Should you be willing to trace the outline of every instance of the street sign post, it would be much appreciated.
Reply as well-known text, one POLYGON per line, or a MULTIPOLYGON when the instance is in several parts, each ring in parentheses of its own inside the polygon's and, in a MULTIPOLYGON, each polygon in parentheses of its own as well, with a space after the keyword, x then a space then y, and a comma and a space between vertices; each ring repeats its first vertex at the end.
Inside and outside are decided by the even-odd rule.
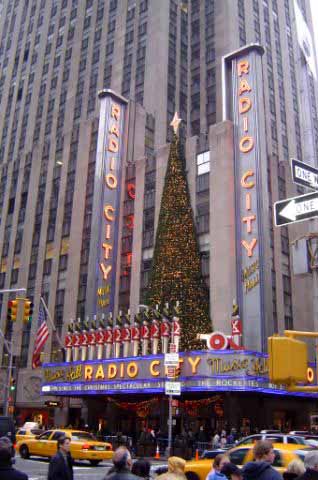
POLYGON ((274 208, 275 226, 282 226, 310 219, 318 216, 318 191, 311 193, 307 194, 296 197, 290 198, 280 201, 274 203, 274 208))
POLYGON ((164 363, 165 367, 170 367, 168 366, 175 367, 179 366, 179 354, 177 353, 166 353, 164 356, 164 363))
POLYGON ((176 374, 176 372, 175 367, 168 366, 166 372, 166 373, 168 379, 172 379, 175 378, 176 374))
POLYGON ((167 381, 165 383, 165 394, 168 395, 181 395, 181 382, 177 382, 167 381))
POLYGON ((318 169, 313 167, 312 166, 298 160, 291 158, 291 164, 292 176, 293 182, 299 185, 313 189, 318 189, 318 169))

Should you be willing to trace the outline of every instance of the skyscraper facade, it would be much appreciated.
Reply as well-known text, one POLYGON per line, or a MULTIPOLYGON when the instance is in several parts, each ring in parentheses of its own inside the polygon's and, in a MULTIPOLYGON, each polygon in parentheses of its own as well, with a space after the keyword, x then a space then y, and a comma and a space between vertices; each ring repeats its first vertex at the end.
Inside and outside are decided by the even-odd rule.
MULTIPOLYGON (((274 201, 303 193, 303 189, 292 184, 289 163, 291 156, 315 165, 318 141, 317 90, 315 78, 305 64, 298 45, 293 1, 261 0, 72 0, 8 0, 3 2, 0 22, 0 97, 3 114, 0 119, 0 289, 26 288, 26 296, 34 301, 34 320, 30 323, 7 323, 7 301, 15 295, 2 294, 0 326, 8 338, 15 338, 14 361, 21 380, 17 393, 17 406, 21 409, 43 404, 38 395, 40 373, 31 371, 33 343, 40 297, 46 301, 56 332, 52 331, 44 354, 49 358, 60 348, 59 339, 70 321, 92 315, 88 300, 90 276, 89 260, 93 219, 101 213, 93 209, 100 102, 97 94, 100 89, 111 89, 129 102, 126 124, 123 184, 114 312, 130 310, 133 315, 143 301, 148 283, 171 133, 170 123, 176 110, 183 120, 182 138, 185 142, 188 178, 202 260, 202 268, 210 293, 211 317, 215 328, 229 333, 232 302, 237 296, 236 254, 233 241, 235 216, 233 181, 233 128, 223 115, 224 78, 222 74, 223 57, 248 44, 257 43, 266 48, 262 60, 262 92, 264 107, 264 136, 267 150, 261 161, 266 167, 268 182, 267 257, 269 301, 265 302, 267 316, 266 335, 286 328, 313 329, 312 279, 310 274, 295 275, 292 266, 292 244, 311 230, 310 223, 276 229, 273 224, 272 205, 274 201), (309 127, 312 144, 311 152, 307 142, 309 127)), ((309 0, 299 0, 298 4, 310 30, 312 23, 309 0)), ((0 345, 3 365, 8 360, 0 345)))

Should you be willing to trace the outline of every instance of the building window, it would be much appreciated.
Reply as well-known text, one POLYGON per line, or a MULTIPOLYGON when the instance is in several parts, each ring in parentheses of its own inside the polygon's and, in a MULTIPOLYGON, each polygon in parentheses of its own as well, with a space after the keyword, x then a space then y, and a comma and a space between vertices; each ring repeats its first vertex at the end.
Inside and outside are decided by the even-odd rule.
POLYGON ((210 153, 211 152, 207 151, 197 155, 197 174, 200 175, 210 172, 210 153))
POLYGON ((67 270, 68 260, 68 255, 62 255, 60 256, 59 265, 59 271, 63 271, 67 270))

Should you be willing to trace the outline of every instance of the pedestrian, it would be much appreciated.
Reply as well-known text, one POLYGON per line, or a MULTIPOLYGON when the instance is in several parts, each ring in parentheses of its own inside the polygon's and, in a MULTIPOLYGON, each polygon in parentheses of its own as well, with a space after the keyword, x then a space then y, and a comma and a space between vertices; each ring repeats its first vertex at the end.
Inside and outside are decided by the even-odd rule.
POLYGON ((168 458, 168 471, 157 477, 156 476, 156 480, 186 480, 187 478, 184 471, 186 462, 183 458, 175 456, 173 456, 168 458))
POLYGON ((215 449, 219 448, 220 444, 220 436, 217 431, 216 431, 213 437, 212 442, 212 447, 215 449))
POLYGON ((66 436, 62 436, 58 438, 57 443, 58 451, 52 458, 49 465, 48 476, 48 480, 73 480, 73 460, 71 456, 70 451, 71 439, 66 436))
POLYGON ((225 434, 222 434, 221 437, 220 442, 220 446, 223 450, 224 449, 227 443, 227 439, 225 434))
POLYGON ((144 479, 149 480, 150 478, 150 468, 151 466, 149 461, 142 458, 140 459, 139 459, 133 463, 131 472, 135 475, 144 479))
POLYGON ((241 471, 235 464, 231 463, 227 463, 225 464, 224 464, 221 470, 221 474, 225 475, 228 480, 242 480, 242 473, 241 471))
POLYGON ((304 466, 306 470, 302 475, 298 477, 298 480, 318 480, 318 451, 311 451, 313 452, 308 452, 305 456, 304 462, 304 466))
POLYGON ((253 456, 256 461, 249 462, 242 468, 243 480, 282 480, 282 476, 271 466, 275 458, 275 455, 272 444, 270 441, 263 440, 256 442, 256 443, 253 449, 253 456))
POLYGON ((139 480, 139 478, 131 472, 132 466, 132 460, 131 455, 129 451, 126 447, 122 446, 115 450, 114 454, 112 459, 113 465, 110 472, 104 477, 104 480, 139 480))
POLYGON ((12 463, 11 445, 8 445, 7 442, 1 442, 0 438, 0 480, 28 480, 28 476, 20 471, 13 468, 12 463))
POLYGON ((301 475, 305 474, 306 469, 303 462, 299 459, 295 459, 288 464, 286 472, 283 473, 283 479, 286 480, 292 480, 296 479, 301 475))
POLYGON ((229 457, 225 454, 218 454, 214 459, 212 470, 209 473, 206 478, 206 480, 226 480, 226 476, 222 473, 221 472, 222 469, 226 463, 230 463, 230 461, 229 457))

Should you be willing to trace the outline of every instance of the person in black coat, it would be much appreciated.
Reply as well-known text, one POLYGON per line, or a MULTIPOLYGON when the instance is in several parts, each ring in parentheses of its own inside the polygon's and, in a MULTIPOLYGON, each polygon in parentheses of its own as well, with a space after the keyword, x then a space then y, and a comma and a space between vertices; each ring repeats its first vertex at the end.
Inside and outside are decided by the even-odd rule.
POLYGON ((24 473, 17 470, 12 467, 12 458, 11 449, 8 445, 1 441, 0 446, 0 479, 11 480, 28 480, 28 476, 24 473))
POLYGON ((282 480, 282 476, 272 466, 275 456, 274 450, 271 442, 264 440, 260 440, 254 445, 253 452, 255 461, 249 462, 244 466, 242 470, 243 480, 282 480))
POLYGON ((131 474, 132 462, 131 456, 129 451, 126 447, 120 446, 122 447, 117 448, 113 456, 112 460, 114 465, 108 473, 104 478, 104 480, 140 480, 140 478, 132 473, 131 474))
POLYGON ((70 449, 71 439, 65 436, 61 436, 57 441, 58 447, 58 451, 56 455, 52 458, 49 465, 48 476, 48 480, 73 480, 73 470, 72 463, 73 465, 73 460, 70 453, 70 449))

